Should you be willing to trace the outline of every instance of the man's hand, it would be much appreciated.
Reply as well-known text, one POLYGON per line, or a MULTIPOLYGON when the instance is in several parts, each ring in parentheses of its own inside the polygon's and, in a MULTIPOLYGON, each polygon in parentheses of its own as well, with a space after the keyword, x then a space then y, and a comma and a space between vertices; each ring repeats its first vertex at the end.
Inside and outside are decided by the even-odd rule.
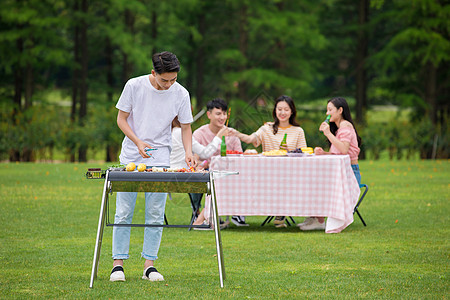
POLYGON ((189 168, 192 167, 194 167, 194 169, 197 165, 197 161, 194 156, 193 156, 191 152, 190 154, 186 153, 185 158, 186 163, 189 168))
POLYGON ((137 137, 129 125, 127 121, 128 118, 130 114, 131 113, 120 110, 119 110, 117 118, 117 122, 118 126, 122 131, 129 139, 133 141, 137 147, 140 155, 144 158, 149 158, 150 156, 145 152, 145 148, 152 148, 150 145, 144 142, 137 137))
POLYGON ((152 149, 152 148, 149 144, 144 142, 140 140, 139 140, 137 144, 138 150, 139 150, 139 154, 144 158, 149 158, 150 156, 145 151, 145 149, 152 149))

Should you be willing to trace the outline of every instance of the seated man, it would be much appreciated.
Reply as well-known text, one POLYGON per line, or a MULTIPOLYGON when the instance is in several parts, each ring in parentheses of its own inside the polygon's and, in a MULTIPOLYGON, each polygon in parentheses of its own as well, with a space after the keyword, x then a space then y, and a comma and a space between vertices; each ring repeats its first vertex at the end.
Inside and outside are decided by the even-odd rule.
MULTIPOLYGON (((211 122, 202 126, 193 132, 193 138, 206 147, 224 126, 227 119, 227 111, 228 107, 226 102, 222 98, 217 98, 207 102, 207 116, 211 122)), ((227 150, 242 151, 241 143, 238 137, 232 136, 226 136, 225 138, 227 150)), ((248 226, 244 216, 232 216, 231 221, 237 226, 248 226)), ((196 206, 200 208, 200 203, 202 194, 192 194, 196 206)), ((214 156, 220 154, 220 148, 212 155, 214 156)), ((209 166, 210 157, 207 161, 209 166)))
MULTIPOLYGON (((172 123, 172 150, 170 156, 170 168, 189 168, 186 163, 185 158, 185 151, 183 143, 182 136, 181 125, 176 116, 172 123)), ((219 130, 217 134, 213 139, 206 147, 195 140, 195 138, 192 139, 192 151, 197 159, 195 160, 204 161, 210 158, 220 147, 222 136, 227 135, 228 133, 228 128, 224 125, 221 130, 219 130)), ((189 193, 191 200, 193 212, 193 218, 199 216, 200 205, 202 194, 189 193)), ((198 166, 202 168, 205 166, 198 166)))

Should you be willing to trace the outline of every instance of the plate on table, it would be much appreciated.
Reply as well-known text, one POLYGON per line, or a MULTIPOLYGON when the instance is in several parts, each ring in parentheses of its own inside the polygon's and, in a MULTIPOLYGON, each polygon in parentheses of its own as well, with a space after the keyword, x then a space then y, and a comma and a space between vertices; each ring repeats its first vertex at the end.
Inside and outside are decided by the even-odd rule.
POLYGON ((226 156, 233 157, 240 157, 244 155, 242 154, 226 154, 226 156))
POLYGON ((289 153, 288 151, 287 156, 292 157, 303 157, 307 155, 306 153, 289 153))
POLYGON ((268 157, 287 157, 287 155, 286 154, 282 155, 264 155, 263 153, 263 156, 268 157))

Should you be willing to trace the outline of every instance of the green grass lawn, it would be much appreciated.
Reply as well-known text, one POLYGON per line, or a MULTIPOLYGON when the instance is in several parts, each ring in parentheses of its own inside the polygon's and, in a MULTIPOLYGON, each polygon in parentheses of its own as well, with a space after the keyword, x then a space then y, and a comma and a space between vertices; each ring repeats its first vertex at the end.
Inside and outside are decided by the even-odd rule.
MULTIPOLYGON (((126 283, 109 283, 111 265, 111 227, 105 229, 98 276, 91 290, 89 284, 103 182, 102 180, 85 180, 84 175, 86 169, 100 164, 44 164, 8 163, 0 164, 0 200, 2 211, 0 215, 0 257, 1 261, 0 298, 135 298, 152 297, 172 299, 277 298, 291 299, 312 298, 346 298, 449 299, 450 221, 450 180, 449 161, 385 161, 360 161, 364 181, 371 189, 359 209, 368 225, 364 227, 358 218, 340 234, 326 234, 322 232, 300 232, 298 228, 275 229, 272 225, 259 227, 265 217, 247 217, 250 227, 238 228, 233 225, 222 232, 226 274, 225 287, 220 289, 214 238, 212 231, 188 231, 184 229, 164 229, 157 267, 167 280, 163 282, 150 282, 142 280, 143 259, 139 257, 142 249, 143 228, 132 228, 130 258, 125 265, 126 283)), ((190 216, 188 195, 178 194, 167 202, 166 213, 170 224, 187 224, 190 216)), ((143 196, 138 198, 135 222, 143 220, 143 196)))

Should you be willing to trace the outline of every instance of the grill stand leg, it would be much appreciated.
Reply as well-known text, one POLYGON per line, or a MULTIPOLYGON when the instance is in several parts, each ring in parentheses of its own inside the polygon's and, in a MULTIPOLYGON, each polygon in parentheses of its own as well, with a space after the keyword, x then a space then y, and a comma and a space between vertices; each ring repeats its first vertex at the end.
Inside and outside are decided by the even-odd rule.
POLYGON ((220 229, 220 225, 217 205, 215 191, 213 174, 211 174, 210 188, 211 198, 211 202, 213 210, 213 220, 215 236, 217 254, 219 274, 220 283, 220 287, 223 288, 224 286, 225 273, 224 264, 222 245, 220 229))
POLYGON ((109 171, 107 171, 105 176, 105 180, 103 192, 100 212, 98 226, 94 255, 92 268, 89 288, 93 288, 94 279, 97 277, 98 265, 101 249, 104 225, 105 225, 106 205, 107 204, 110 184, 108 180, 109 171))

